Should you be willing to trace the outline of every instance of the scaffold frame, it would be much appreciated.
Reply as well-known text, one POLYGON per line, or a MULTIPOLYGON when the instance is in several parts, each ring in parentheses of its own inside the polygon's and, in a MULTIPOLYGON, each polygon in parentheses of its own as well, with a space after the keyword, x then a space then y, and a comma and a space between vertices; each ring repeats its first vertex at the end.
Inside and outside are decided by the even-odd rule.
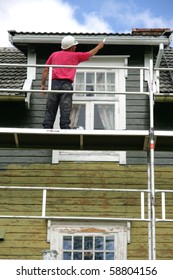
MULTIPOLYGON (((165 70, 173 71, 173 69, 161 68, 153 68, 153 60, 150 60, 150 64, 149 67, 95 67, 82 67, 85 69, 125 69, 139 69, 140 75, 140 92, 123 92, 117 93, 113 92, 113 94, 143 94, 149 96, 150 126, 148 130, 126 130, 106 131, 74 130, 59 130, 53 129, 49 130, 45 129, 9 128, 0 128, 0 148, 16 148, 20 149, 28 147, 33 148, 65 149, 100 150, 104 149, 106 145, 107 149, 116 150, 143 150, 147 152, 147 174, 148 182, 147 189, 143 190, 132 190, 128 189, 124 190, 106 189, 104 191, 111 191, 140 192, 141 198, 141 218, 110 218, 74 217, 52 217, 46 215, 46 199, 47 191, 52 189, 45 187, 38 187, 4 186, 0 186, 0 190, 5 189, 19 189, 42 190, 42 212, 40 216, 18 216, 0 215, 0 218, 25 218, 32 219, 36 218, 45 219, 70 219, 81 220, 81 219, 121 221, 144 221, 148 223, 148 258, 152 260, 156 260, 156 222, 173 222, 173 219, 166 219, 165 200, 165 192, 173 192, 170 190, 155 190, 155 171, 154 154, 155 150, 160 151, 173 150, 173 131, 155 131, 154 124, 154 97, 163 95, 157 91, 155 87, 156 82, 154 76, 155 71, 160 71, 165 70), (155 214, 155 196, 159 191, 162 197, 161 201, 162 217, 161 219, 157 218, 155 214), (149 71, 148 91, 144 92, 143 77, 144 71, 149 71), (148 216, 146 219, 144 213, 144 194, 146 193, 148 197, 148 216), (40 140, 48 137, 53 143, 52 145, 46 141, 40 140), (70 141, 73 143, 70 145, 68 140, 64 142, 65 137, 69 139, 66 135, 71 136, 70 141), (57 140, 61 142, 61 145, 57 146, 57 140), (103 144, 98 145, 98 138, 100 143, 103 141, 103 144), (120 139, 123 144, 119 145, 120 139), (34 140, 31 141, 32 136, 34 140)), ((0 92, 12 93, 24 93, 41 92, 41 90, 25 89, 19 89, 1 88, 0 92)), ((52 65, 37 65, 15 64, 4 64, 0 64, 3 67, 13 66, 18 67, 49 67, 51 71, 52 65)), ((62 190, 67 191, 79 191, 79 188, 53 188, 54 191, 62 190)), ((80 191, 103 191, 103 189, 86 189, 80 189, 80 191)), ((52 92, 50 88, 51 74, 49 75, 49 83, 47 92, 52 92)), ((87 93, 82 90, 74 93, 87 93)), ((98 94, 106 93, 105 92, 94 92, 95 94, 100 93, 98 94)), ((76 66, 64 66, 63 67, 74 67, 76 66)), ((62 67, 59 65, 53 67, 62 67)), ((53 92, 59 93, 64 91, 53 92)), ((74 91, 68 91, 72 93, 74 91)))

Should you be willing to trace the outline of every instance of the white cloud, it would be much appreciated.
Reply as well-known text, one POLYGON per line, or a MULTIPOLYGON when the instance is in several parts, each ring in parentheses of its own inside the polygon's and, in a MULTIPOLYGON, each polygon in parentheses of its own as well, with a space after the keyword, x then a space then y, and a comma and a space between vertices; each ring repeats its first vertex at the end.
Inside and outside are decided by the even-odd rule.
MULTIPOLYGON (((116 32, 124 32, 126 33, 131 32, 132 28, 148 28, 152 28, 156 27, 161 28, 167 27, 173 29, 173 18, 171 19, 166 17, 154 15, 154 11, 150 9, 144 9, 139 5, 137 6, 133 0, 126 1, 118 0, 99 0, 99 5, 95 5, 97 12, 93 12, 87 13, 81 8, 80 4, 82 0, 76 0, 75 6, 70 5, 70 0, 6 0, 0 2, 0 25, 1 31, 0 42, 0 46, 8 46, 10 45, 8 37, 8 30, 13 30, 27 32, 85 32, 99 32, 103 33, 116 32)), ((98 0, 93 3, 98 4, 98 0)))
POLYGON ((167 27, 169 28, 173 28, 173 17, 168 19, 168 17, 166 17, 159 15, 157 16, 152 9, 151 5, 153 8, 152 3, 151 2, 150 8, 145 8, 147 9, 142 8, 140 4, 138 5, 133 1, 125 1, 125 3, 121 1, 107 0, 108 1, 104 3, 101 8, 101 12, 102 16, 106 19, 110 19, 114 20, 115 24, 115 26, 121 26, 121 29, 127 30, 127 29, 131 30, 134 27, 155 28, 163 28, 167 27))
POLYGON ((128 22, 129 25, 135 27, 142 26, 146 28, 160 28, 169 27, 172 23, 171 21, 167 21, 165 18, 159 17, 154 17, 150 12, 146 10, 146 11, 139 13, 135 14, 131 13, 124 14, 124 15, 118 18, 122 20, 123 21, 128 22))
POLYGON ((75 7, 70 6, 67 2, 60 0, 6 0, 0 3, 0 21, 1 31, 0 46, 9 46, 8 35, 8 30, 13 30, 27 32, 27 31, 32 32, 111 32, 111 29, 108 23, 107 23, 101 18, 95 14, 88 14, 83 15, 83 23, 80 23, 77 16, 75 7))
POLYGON ((95 13, 91 13, 89 14, 84 14, 84 26, 85 32, 102 32, 100 33, 109 32, 113 32, 112 28, 110 26, 107 21, 102 19, 104 18, 102 18, 95 13))

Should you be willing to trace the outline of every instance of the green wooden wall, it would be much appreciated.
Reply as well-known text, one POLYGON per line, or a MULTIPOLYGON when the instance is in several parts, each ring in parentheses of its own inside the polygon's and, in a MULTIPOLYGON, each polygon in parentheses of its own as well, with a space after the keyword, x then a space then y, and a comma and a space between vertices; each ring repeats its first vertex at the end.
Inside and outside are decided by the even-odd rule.
MULTIPOLYGON (((120 166, 114 163, 75 163, 65 162, 56 165, 48 164, 32 164, 28 165, 10 164, 5 169, 1 169, 0 176, 1 186, 9 186, 68 187, 69 191, 48 191, 47 208, 47 215, 66 216, 113 217, 140 217, 140 202, 139 195, 134 193, 119 193, 104 191, 99 192, 89 191, 71 191, 72 187, 78 188, 121 189, 147 189, 147 169, 146 165, 120 166)), ((0 258, 11 259, 42 259, 42 251, 48 249, 50 245, 47 241, 47 221, 39 219, 0 218, 0 230, 5 232, 4 238, 0 239, 0 258)), ((0 190, 0 215, 41 215, 42 194, 41 190, 34 191, 24 190, 0 190)), ((128 245, 128 259, 148 259, 148 226, 146 222, 132 222, 130 231, 131 235, 131 241, 128 245)), ((157 259, 173 259, 173 223, 169 222, 165 223, 157 223, 156 234, 157 248, 157 259)), ((173 167, 161 167, 157 166, 155 170, 155 183, 157 189, 172 189, 173 175, 173 167)), ((173 218, 173 195, 166 194, 168 211, 167 218, 173 218)), ((160 199, 160 194, 156 195, 156 214, 157 218, 161 218, 160 199)), ((147 203, 147 196, 144 201, 147 203)))

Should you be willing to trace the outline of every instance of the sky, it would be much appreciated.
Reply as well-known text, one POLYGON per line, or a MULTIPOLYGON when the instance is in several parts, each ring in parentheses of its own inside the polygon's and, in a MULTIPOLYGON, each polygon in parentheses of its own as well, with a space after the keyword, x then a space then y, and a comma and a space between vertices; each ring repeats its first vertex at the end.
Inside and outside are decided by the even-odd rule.
POLYGON ((132 28, 169 28, 173 29, 173 1, 169 0, 160 1, 156 0, 104 0, 5 0, 0 2, 0 47, 11 47, 8 36, 8 30, 14 30, 18 32, 67 32, 78 33, 82 32, 93 33, 128 33, 132 31, 132 28))

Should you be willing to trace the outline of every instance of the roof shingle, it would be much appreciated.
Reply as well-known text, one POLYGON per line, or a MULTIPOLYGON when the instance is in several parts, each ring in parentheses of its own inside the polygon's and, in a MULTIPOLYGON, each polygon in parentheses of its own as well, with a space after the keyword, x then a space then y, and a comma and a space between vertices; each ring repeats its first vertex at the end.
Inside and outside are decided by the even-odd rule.
MULTIPOLYGON (((173 93, 173 72, 171 71, 160 71, 160 92, 163 93, 173 93)), ((173 48, 168 48, 164 50, 164 54, 161 61, 160 67, 163 68, 172 68, 173 70, 173 48)))
MULTIPOLYGON (((26 78, 26 72, 27 72, 25 67, 13 67, 9 66, 3 67, 1 65, 0 70, 0 88, 17 88, 21 89, 23 85, 26 78)), ((0 63, 17 64, 26 64, 26 58, 22 52, 13 47, 9 48, 0 48, 0 63)))

